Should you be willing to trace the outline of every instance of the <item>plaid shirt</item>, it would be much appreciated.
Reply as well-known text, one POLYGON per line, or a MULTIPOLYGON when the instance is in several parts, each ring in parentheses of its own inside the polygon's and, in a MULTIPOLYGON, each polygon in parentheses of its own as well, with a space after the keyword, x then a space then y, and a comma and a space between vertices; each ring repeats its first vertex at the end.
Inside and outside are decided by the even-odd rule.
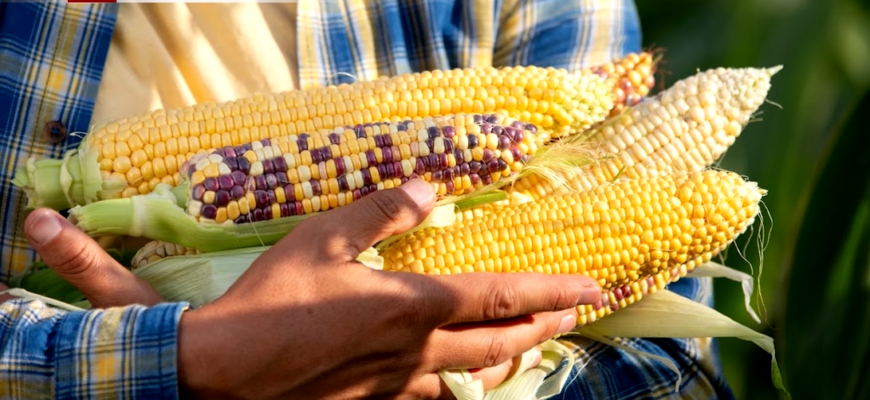
MULTIPOLYGON (((299 2, 298 51, 300 87, 340 83, 414 71, 492 65, 537 65, 575 69, 600 63, 640 49, 640 28, 635 8, 630 0, 568 1, 490 1, 462 2, 450 0, 380 1, 349 0, 340 2, 299 2)), ((42 128, 51 121, 61 121, 70 132, 87 132, 119 5, 74 5, 58 2, 28 3, 0 3, 0 110, 7 113, 0 121, 0 156, 4 161, 0 175, 0 237, 0 280, 20 271, 36 257, 22 236, 24 194, 9 184, 13 171, 29 156, 58 157, 81 140, 73 134, 59 145, 45 139, 42 128)), ((171 303, 150 308, 134 307, 79 312, 61 312, 36 301, 17 300, 0 304, 0 398, 176 398, 176 324, 187 304, 171 303)), ((673 391, 677 376, 660 363, 594 342, 575 339, 563 342, 575 348, 579 361, 563 399, 590 398, 703 398, 732 397, 720 373, 713 340, 622 339, 627 346, 674 359, 683 379, 679 394, 673 391)), ((685 279, 670 288, 687 297, 710 304, 712 287, 709 280, 685 279)))

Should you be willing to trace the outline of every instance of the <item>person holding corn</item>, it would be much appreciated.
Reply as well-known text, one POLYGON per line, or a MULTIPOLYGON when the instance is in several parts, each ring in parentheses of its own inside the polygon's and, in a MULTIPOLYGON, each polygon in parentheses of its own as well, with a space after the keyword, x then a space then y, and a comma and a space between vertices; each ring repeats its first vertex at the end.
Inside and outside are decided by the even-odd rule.
MULTIPOLYGON (((580 276, 472 274, 441 277, 375 272, 354 263, 354 252, 419 224, 433 207, 435 194, 430 185, 413 180, 305 222, 260 258, 221 299, 193 311, 183 303, 168 303, 54 211, 39 208, 23 220, 24 195, 9 184, 11 169, 4 171, 0 195, 7 205, 0 214, 0 275, 4 280, 23 269, 35 253, 86 295, 95 308, 84 312, 62 312, 37 301, 6 299, 0 308, 0 398, 174 398, 184 394, 192 397, 319 398, 450 398, 436 371, 445 368, 471 368, 489 390, 517 372, 518 356, 554 335, 573 329, 577 321, 573 306, 598 302, 600 289, 594 280, 580 276)), ((13 166, 33 153, 58 154, 78 143, 76 133, 99 121, 208 100, 227 100, 250 94, 338 83, 415 71, 489 65, 535 65, 574 69, 602 63, 640 49, 640 31, 635 8, 631 1, 569 2, 510 2, 486 8, 477 3, 385 0, 367 3, 303 2, 287 4, 187 5, 80 5, 60 3, 7 4, 0 11, 2 36, 0 105, 9 112, 3 120, 0 148, 13 166)), ((562 398, 671 397, 676 375, 660 364, 599 343, 570 338, 579 362, 562 398)), ((731 397, 710 342, 672 340, 627 340, 630 347, 671 358, 683 368, 681 398, 731 397)), ((710 302, 708 280, 684 279, 670 288, 697 301, 710 302)))

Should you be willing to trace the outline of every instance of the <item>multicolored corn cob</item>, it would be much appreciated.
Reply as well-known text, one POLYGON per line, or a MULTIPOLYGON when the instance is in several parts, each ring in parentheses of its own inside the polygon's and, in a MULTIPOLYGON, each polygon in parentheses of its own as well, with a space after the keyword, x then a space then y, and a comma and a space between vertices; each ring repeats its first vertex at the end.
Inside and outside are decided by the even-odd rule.
POLYGON ((732 172, 710 170, 690 174, 628 180, 600 186, 592 190, 548 197, 520 206, 495 206, 470 218, 465 217, 449 227, 423 229, 400 239, 381 251, 385 261, 385 270, 432 274, 452 274, 476 272, 534 272, 550 274, 583 274, 598 280, 607 295, 604 304, 579 308, 581 326, 641 298, 646 293, 657 290, 718 254, 751 225, 759 211, 759 201, 766 192, 732 172))
POLYGON ((763 102, 771 86, 770 79, 781 67, 770 68, 712 69, 679 81, 668 89, 630 109, 620 117, 584 134, 591 146, 599 145, 603 155, 600 162, 584 167, 559 172, 568 185, 557 184, 540 176, 532 175, 518 179, 511 190, 539 199, 573 190, 588 190, 617 177, 640 178, 682 172, 702 170, 712 165, 731 146, 763 102))
POLYGON ((473 114, 419 119, 388 123, 377 123, 326 131, 313 135, 305 134, 265 139, 240 146, 224 148, 196 158, 183 167, 183 180, 189 182, 190 188, 187 212, 202 221, 245 223, 313 213, 345 205, 378 190, 395 187, 418 177, 436 184, 438 195, 461 195, 517 173, 537 150, 535 125, 507 118, 497 114, 473 114))

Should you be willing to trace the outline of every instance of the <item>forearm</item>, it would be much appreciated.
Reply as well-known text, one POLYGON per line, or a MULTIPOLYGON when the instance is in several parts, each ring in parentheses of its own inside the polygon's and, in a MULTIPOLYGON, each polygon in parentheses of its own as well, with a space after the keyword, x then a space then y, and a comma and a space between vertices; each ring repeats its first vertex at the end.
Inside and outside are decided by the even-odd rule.
POLYGON ((187 304, 169 303, 148 308, 140 306, 76 312, 67 312, 47 307, 42 302, 19 299, 0 303, 0 398, 147 398, 152 399, 177 398, 177 343, 178 321, 187 304))

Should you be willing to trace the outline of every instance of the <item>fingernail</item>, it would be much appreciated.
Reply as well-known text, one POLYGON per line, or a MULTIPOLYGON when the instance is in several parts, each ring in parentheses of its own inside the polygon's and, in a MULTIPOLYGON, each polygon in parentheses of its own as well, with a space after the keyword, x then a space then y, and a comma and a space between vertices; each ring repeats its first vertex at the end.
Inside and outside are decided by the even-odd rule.
POLYGON ((418 204, 422 205, 427 204, 433 201, 435 193, 433 186, 427 182, 421 179, 412 179, 398 187, 399 189, 404 191, 418 204))
POLYGON ((573 314, 569 314, 562 318, 558 332, 558 334, 568 333, 576 327, 576 318, 573 314))
POLYGON ((55 238, 59 234, 62 229, 62 225, 56 216, 49 213, 42 213, 31 225, 29 231, 30 238, 36 243, 41 245, 49 242, 55 238))
POLYGON ((579 296, 578 295, 577 305, 583 305, 594 304, 600 301, 602 293, 600 286, 596 284, 591 284, 582 286, 579 296))

